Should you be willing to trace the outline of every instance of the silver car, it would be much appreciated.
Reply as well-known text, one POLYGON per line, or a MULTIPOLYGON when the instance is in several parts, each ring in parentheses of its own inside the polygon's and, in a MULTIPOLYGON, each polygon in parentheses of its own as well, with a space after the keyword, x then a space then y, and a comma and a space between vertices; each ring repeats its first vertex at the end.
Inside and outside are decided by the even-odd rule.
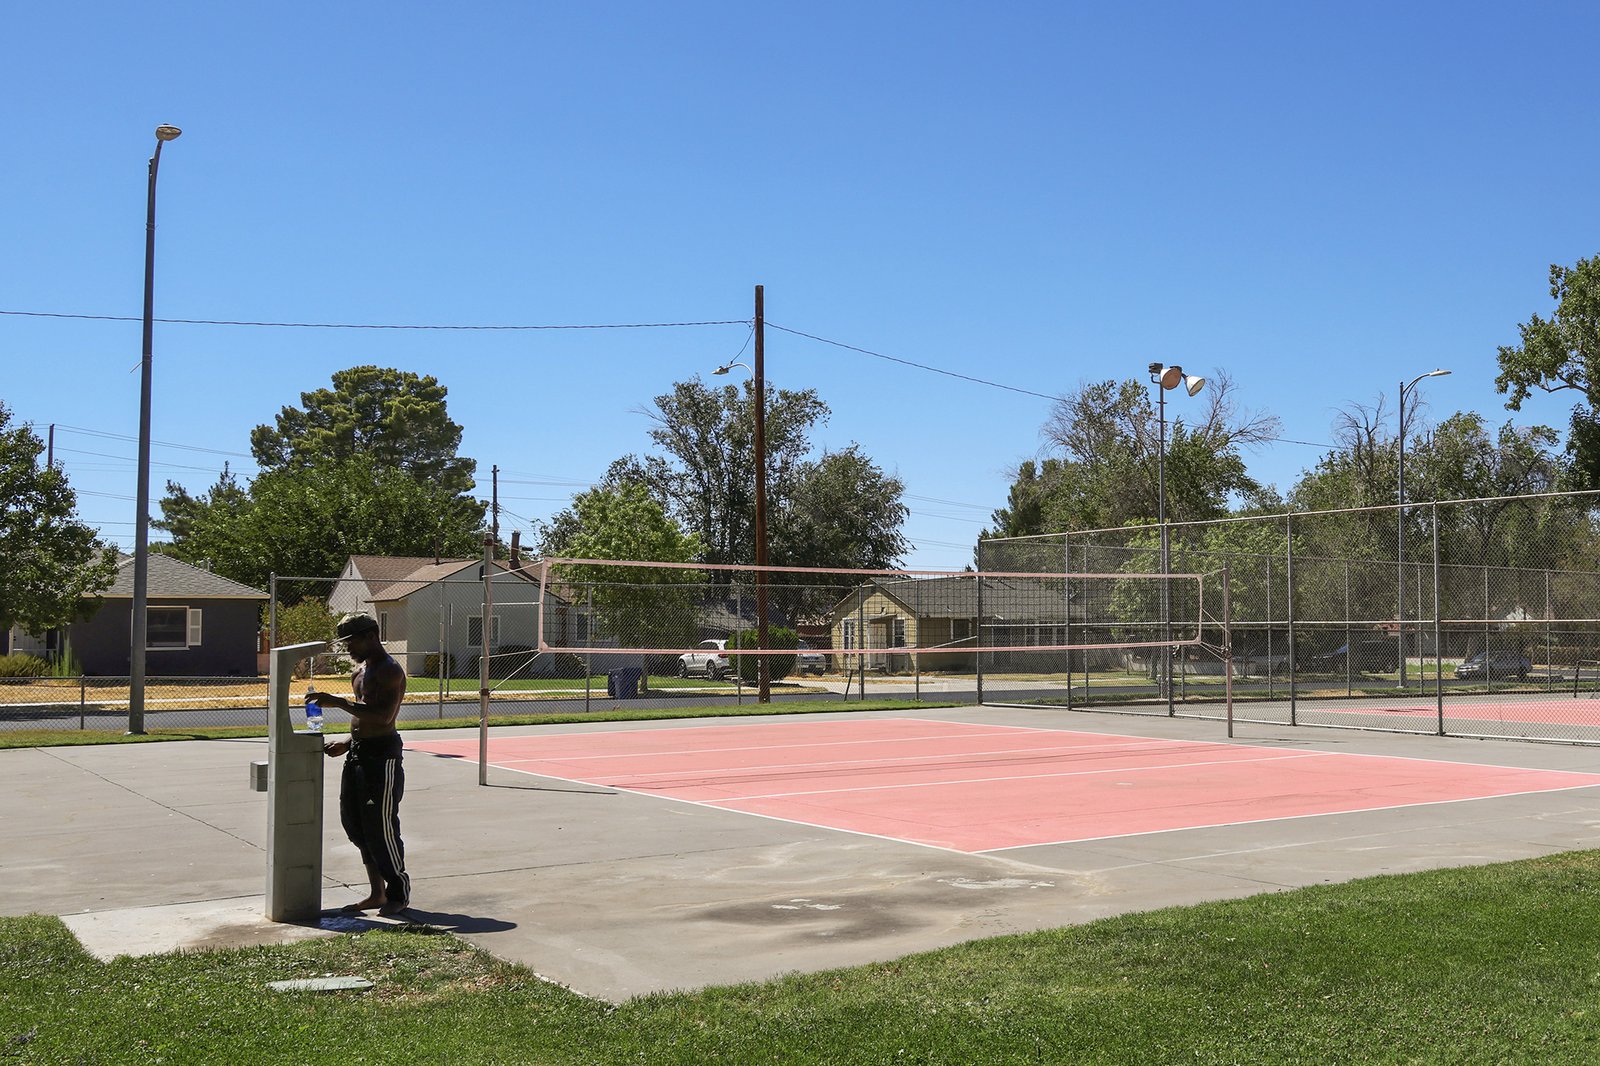
POLYGON ((717 680, 728 675, 731 670, 730 662, 724 653, 727 641, 722 639, 708 639, 700 642, 698 649, 694 652, 679 655, 678 676, 682 678, 698 675, 702 675, 711 680, 717 680))
POLYGON ((814 673, 820 676, 826 672, 827 662, 827 657, 819 651, 814 650, 808 642, 802 640, 797 643, 796 672, 801 675, 809 673, 814 673))

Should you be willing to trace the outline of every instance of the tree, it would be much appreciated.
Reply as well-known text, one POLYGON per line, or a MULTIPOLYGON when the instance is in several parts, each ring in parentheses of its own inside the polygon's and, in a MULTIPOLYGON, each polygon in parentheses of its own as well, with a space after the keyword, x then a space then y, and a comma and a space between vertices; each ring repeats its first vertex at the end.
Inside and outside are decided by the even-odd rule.
POLYGON ((768 509, 772 527, 771 556, 780 565, 859 569, 890 569, 905 552, 908 544, 901 530, 909 509, 900 501, 905 487, 898 478, 887 475, 853 443, 842 450, 824 452, 820 459, 801 462, 775 513, 768 509))
MULTIPOLYGON (((696 534, 704 546, 703 561, 714 566, 753 562, 755 457, 754 442, 754 383, 707 388, 698 378, 674 384, 672 392, 654 397, 654 409, 646 412, 655 424, 649 436, 664 454, 643 459, 628 456, 618 462, 655 490, 686 529, 696 534)), ((830 411, 813 390, 768 389, 765 396, 764 443, 769 521, 792 491, 798 470, 811 448, 809 435, 813 426, 826 422, 830 411)))
POLYGON ((38 465, 45 444, 26 426, 10 427, 11 411, 0 402, 0 561, 0 632, 17 626, 36 634, 65 624, 93 609, 93 596, 109 587, 116 572, 116 555, 99 544, 94 531, 77 519, 75 495, 62 471, 38 465))
MULTIPOLYGON (((616 638, 624 647, 686 647, 695 640, 696 610, 706 577, 697 570, 675 568, 621 567, 587 564, 562 564, 557 579, 585 601, 592 594, 596 635, 616 638)), ((565 549, 575 559, 693 563, 704 549, 697 535, 684 532, 643 484, 628 481, 613 488, 596 488, 575 496, 572 509, 575 531, 565 549)))
POLYGON ((164 518, 155 525, 174 531, 173 554, 193 563, 208 558, 218 574, 264 589, 273 573, 314 576, 338 574, 351 554, 398 555, 473 555, 481 542, 485 505, 398 469, 372 466, 364 460, 321 457, 290 464, 258 475, 242 496, 225 473, 204 497, 194 497, 175 484, 161 503, 164 518))
POLYGON ((1547 393, 1571 390, 1582 397, 1572 410, 1568 444, 1574 487, 1600 487, 1600 256, 1588 259, 1579 259, 1571 269, 1553 263, 1550 268, 1550 294, 1558 302, 1553 316, 1546 320, 1536 314, 1519 326, 1521 344, 1497 348, 1500 373, 1495 380, 1498 391, 1509 394, 1506 407, 1518 411, 1522 403, 1536 388, 1547 393))
MULTIPOLYGON (((994 512, 998 533, 1011 536, 1076 529, 1108 528, 1155 520, 1159 513, 1159 453, 1161 437, 1157 410, 1147 384, 1133 379, 1087 383, 1057 400, 1042 431, 1047 446, 1063 454, 1046 460, 1040 469, 1027 462, 1020 467, 1009 507, 994 512)), ((1208 385, 1199 418, 1190 421, 1178 407, 1168 413, 1165 458, 1167 519, 1174 522, 1215 518, 1226 513, 1231 495, 1255 502, 1269 491, 1247 475, 1241 449, 1269 439, 1278 431, 1277 418, 1240 409, 1231 377, 1218 371, 1208 385)))
POLYGON ((445 398, 448 391, 435 377, 365 364, 332 375, 333 388, 301 393, 302 408, 282 407, 274 426, 258 425, 251 433, 251 451, 264 472, 320 461, 361 458, 375 467, 399 470, 455 493, 467 493, 474 484, 475 461, 457 456, 463 429, 449 418, 445 398))
MULTIPOLYGON (((855 444, 811 458, 810 429, 826 421, 830 411, 813 390, 767 390, 765 440, 769 565, 892 568, 907 548, 901 529, 908 512, 902 502, 903 482, 882 472, 855 444)), ((703 546, 698 560, 711 568, 745 566, 754 563, 754 386, 709 388, 697 380, 675 383, 672 392, 655 397, 650 435, 662 454, 623 457, 613 462, 598 487, 643 486, 703 546)), ((544 540, 545 549, 571 555, 572 517, 564 512, 553 520, 544 540)))

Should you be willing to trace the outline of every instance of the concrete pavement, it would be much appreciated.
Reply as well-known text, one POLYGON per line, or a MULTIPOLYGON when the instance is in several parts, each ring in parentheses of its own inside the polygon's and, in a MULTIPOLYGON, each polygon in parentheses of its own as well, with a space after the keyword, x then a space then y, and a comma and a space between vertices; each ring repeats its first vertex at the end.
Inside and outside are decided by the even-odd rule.
MULTIPOLYGON (((487 950, 586 994, 608 999, 878 961, 977 938, 1083 922, 1114 914, 1383 874, 1530 857, 1600 844, 1600 787, 1149 834, 971 855, 494 769, 481 788, 475 763, 409 753, 402 819, 416 907, 407 917, 456 932, 487 950)), ((0 914, 60 914, 91 950, 104 955, 270 942, 363 928, 383 920, 340 916, 335 908, 365 893, 363 869, 336 824, 337 762, 326 763, 325 918, 319 927, 277 926, 260 918, 265 879, 266 796, 248 790, 248 764, 267 757, 263 739, 0 750, 0 914)), ((1249 724, 1240 726, 1234 743, 1584 772, 1600 770, 1600 751, 1587 748, 1249 724)), ((964 707, 920 710, 915 717, 1226 743, 1218 722, 1013 708, 964 707)), ((677 728, 691 721, 508 728, 494 735, 677 728)), ((475 730, 421 735, 475 737, 475 730)))

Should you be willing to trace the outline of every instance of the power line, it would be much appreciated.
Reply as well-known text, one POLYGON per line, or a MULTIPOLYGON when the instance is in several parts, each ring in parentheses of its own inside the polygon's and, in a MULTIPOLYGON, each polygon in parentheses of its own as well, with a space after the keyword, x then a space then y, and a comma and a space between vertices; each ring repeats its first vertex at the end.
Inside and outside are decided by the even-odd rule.
MULTIPOLYGON (((224 320, 174 319, 156 318, 151 321, 167 324, 177 324, 277 328, 452 331, 524 331, 669 328, 733 325, 751 325, 750 319, 667 322, 582 324, 505 325, 389 324, 284 322, 224 320)), ((0 315, 83 320, 141 322, 143 317, 5 310, 0 310, 0 315)))
POLYGON ((850 345, 779 325, 769 320, 764 321, 766 326, 791 334, 888 361, 994 388, 1053 401, 1059 397, 963 374, 850 345))

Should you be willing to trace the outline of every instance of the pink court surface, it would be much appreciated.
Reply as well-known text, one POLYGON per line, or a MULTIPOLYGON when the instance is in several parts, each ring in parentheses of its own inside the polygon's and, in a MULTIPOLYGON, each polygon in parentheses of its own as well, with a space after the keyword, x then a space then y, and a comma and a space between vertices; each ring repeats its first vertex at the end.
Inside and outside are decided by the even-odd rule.
MULTIPOLYGON (((650 796, 769 819, 975 855, 1174 831, 1561 791, 1600 785, 1600 774, 1404 757, 957 721, 877 716, 842 720, 772 719, 764 722, 496 737, 489 743, 489 761, 502 770, 650 796)), ((432 740, 413 734, 408 746, 415 751, 473 762, 478 757, 478 740, 432 740)))

